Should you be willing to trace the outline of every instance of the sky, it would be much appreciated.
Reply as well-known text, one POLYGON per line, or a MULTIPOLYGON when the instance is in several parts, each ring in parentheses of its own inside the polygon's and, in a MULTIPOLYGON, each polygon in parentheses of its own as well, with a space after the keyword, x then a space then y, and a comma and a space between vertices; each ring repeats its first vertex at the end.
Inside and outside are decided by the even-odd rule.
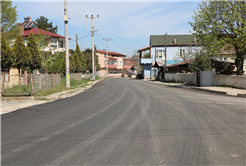
MULTIPOLYGON (((191 34, 192 29, 188 22, 193 22, 192 16, 201 1, 189 0, 191 1, 179 0, 168 1, 164 0, 118 0, 67 0, 69 21, 68 22, 68 32, 70 40, 69 43, 69 48, 75 49, 76 45, 76 33, 79 39, 78 43, 81 50, 92 47, 91 27, 92 23, 91 19, 86 18, 86 15, 95 17, 99 14, 99 18, 93 19, 94 29, 98 30, 95 34, 94 39, 94 43, 98 49, 106 49, 106 42, 102 39, 112 39, 108 42, 109 46, 109 51, 117 52, 131 57, 136 50, 149 46, 150 35, 163 35, 167 32, 170 35, 174 35, 191 34)), ((41 16, 48 18, 49 22, 53 22, 53 26, 58 26, 58 34, 65 36, 64 26, 64 0, 12 0, 13 6, 17 6, 18 23, 24 22, 24 17, 30 16, 32 21, 34 21, 41 16)), ((173 60, 173 57, 167 57, 168 60, 173 60)))

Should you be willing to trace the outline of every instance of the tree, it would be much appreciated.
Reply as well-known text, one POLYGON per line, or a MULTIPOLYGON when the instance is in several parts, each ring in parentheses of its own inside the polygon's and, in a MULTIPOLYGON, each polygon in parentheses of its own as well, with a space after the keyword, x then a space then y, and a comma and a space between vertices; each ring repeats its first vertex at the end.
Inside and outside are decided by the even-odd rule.
POLYGON ((20 30, 20 29, 16 23, 17 19, 17 13, 16 8, 17 6, 12 7, 12 1, 8 0, 2 0, 0 1, 1 5, 1 35, 4 36, 8 44, 12 43, 11 42, 11 39, 15 39, 18 34, 19 34, 20 30))
POLYGON ((236 53, 235 64, 237 68, 237 75, 243 74, 243 64, 246 53, 246 2, 244 1, 238 1, 232 0, 234 1, 212 1, 206 2, 204 1, 200 4, 197 12, 194 11, 194 17, 193 15, 194 23, 188 22, 192 27, 194 32, 197 37, 198 41, 208 52, 208 56, 219 56, 222 49, 229 50, 234 49, 236 53))
POLYGON ((193 72, 204 71, 211 71, 211 62, 209 57, 207 56, 206 55, 204 50, 200 50, 202 51, 198 51, 194 53, 194 55, 195 59, 191 61, 189 65, 189 69, 193 72))
POLYGON ((60 69, 62 74, 66 74, 66 65, 65 60, 66 62, 65 58, 65 54, 64 54, 61 60, 60 67, 60 69))
POLYGON ((81 60, 83 61, 84 64, 86 62, 84 61, 83 60, 85 58, 83 58, 82 54, 78 45, 76 45, 76 48, 74 54, 74 58, 75 68, 75 72, 77 72, 78 73, 83 71, 82 64, 81 60), (83 59, 80 59, 82 56, 83 59))
POLYGON ((195 57, 195 55, 198 51, 198 53, 202 50, 204 49, 197 47, 192 47, 192 45, 187 46, 189 47, 179 47, 179 52, 177 52, 173 59, 176 61, 181 60, 185 61, 187 60, 194 59, 195 57))
POLYGON ((150 58, 150 53, 149 52, 145 54, 144 54, 143 58, 150 58))
MULTIPOLYGON (((85 59, 86 64, 86 68, 85 69, 90 71, 92 74, 92 50, 88 48, 83 52, 83 55, 85 59)), ((101 69, 100 67, 99 60, 96 56, 95 52, 94 55, 96 57, 94 57, 96 69, 97 71, 101 69)))
POLYGON ((57 34, 58 28, 57 26, 53 27, 53 23, 51 21, 49 24, 48 20, 49 21, 46 17, 42 16, 39 17, 41 18, 37 18, 34 23, 34 27, 35 26, 38 28, 51 32, 57 34))
MULTIPOLYGON (((61 70, 61 65, 60 65, 63 58, 64 56, 65 58, 65 52, 56 52, 54 55, 54 60, 52 64, 51 73, 62 73, 61 70)), ((63 62, 65 63, 65 61, 63 62)), ((65 64, 64 65, 65 68, 65 64)))
POLYGON ((39 51, 37 42, 36 41, 32 32, 31 32, 28 38, 27 47, 29 50, 31 54, 30 55, 30 63, 29 65, 32 73, 34 69, 40 69, 41 67, 42 62, 42 58, 39 51))
POLYGON ((14 54, 13 52, 7 43, 4 37, 2 35, 1 37, 1 71, 4 71, 5 68, 9 68, 13 66, 14 64, 14 54))
MULTIPOLYGON (((22 37, 19 35, 16 40, 13 46, 14 57, 13 60, 15 62, 13 67, 15 67, 19 70, 18 71, 20 75, 20 69, 25 67, 29 65, 30 63, 30 58, 29 60, 30 55, 30 51, 25 47, 22 37)), ((20 84, 20 76, 19 78, 19 86, 20 84)))
POLYGON ((76 69, 74 60, 74 56, 70 56, 69 59, 69 69, 70 73, 74 73, 76 69))

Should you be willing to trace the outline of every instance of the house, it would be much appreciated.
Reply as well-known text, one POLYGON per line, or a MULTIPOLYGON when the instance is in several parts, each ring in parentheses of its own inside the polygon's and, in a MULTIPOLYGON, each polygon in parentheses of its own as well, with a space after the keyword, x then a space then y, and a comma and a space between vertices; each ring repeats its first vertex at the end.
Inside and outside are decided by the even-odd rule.
POLYGON ((28 36, 29 36, 31 32, 35 35, 39 34, 47 36, 46 37, 46 41, 47 45, 44 49, 43 51, 45 52, 49 52, 49 54, 53 54, 56 52, 61 52, 65 51, 65 36, 60 36, 62 35, 57 34, 47 31, 34 27, 34 21, 30 21, 31 17, 25 17, 24 19, 24 23, 20 23, 19 25, 21 29, 21 30, 20 34, 24 37, 23 38, 25 45, 27 45, 28 36))
POLYGON ((116 52, 114 52, 108 51, 108 64, 107 61, 107 51, 103 50, 95 50, 96 56, 98 57, 99 61, 99 62, 101 69, 102 70, 98 71, 100 75, 107 75, 107 65, 108 67, 108 73, 109 75, 116 74, 121 77, 121 76, 126 74, 126 71, 130 69, 132 66, 130 60, 125 57, 127 56, 116 52))
MULTIPOLYGON (((35 35, 39 34, 46 35, 47 46, 42 50, 47 53, 48 53, 48 55, 54 54, 56 52, 65 51, 65 37, 58 34, 53 33, 34 27, 34 21, 31 21, 31 17, 25 17, 23 23, 19 23, 19 27, 21 28, 20 35, 24 36, 23 37, 24 43, 26 47, 28 39, 28 38, 31 33, 31 32, 35 35)), ((3 77, 5 82, 10 85, 14 85, 18 83, 19 82, 14 80, 18 80, 18 76, 11 76, 11 77, 8 75, 14 75, 19 74, 17 69, 10 68, 12 69, 4 69, 4 73, 5 77, 3 77)), ((11 41, 10 47, 12 47, 15 41, 15 39, 11 41)))
MULTIPOLYGON (((165 45, 167 49, 166 51, 167 55, 166 54, 167 59, 170 57, 174 57, 177 55, 184 55, 186 49, 190 48, 194 48, 198 49, 201 47, 197 45, 196 41, 196 37, 193 35, 166 35, 166 44, 165 41, 165 35, 150 35, 150 46, 137 50, 140 54, 140 63, 143 67, 144 72, 143 70, 144 79, 156 78, 158 74, 158 68, 154 67, 153 63, 157 61, 164 61, 165 63, 165 45), (148 52, 149 53, 150 57, 145 57, 145 56, 148 52)), ((181 61, 174 62, 176 61, 169 61, 176 63, 181 61)))

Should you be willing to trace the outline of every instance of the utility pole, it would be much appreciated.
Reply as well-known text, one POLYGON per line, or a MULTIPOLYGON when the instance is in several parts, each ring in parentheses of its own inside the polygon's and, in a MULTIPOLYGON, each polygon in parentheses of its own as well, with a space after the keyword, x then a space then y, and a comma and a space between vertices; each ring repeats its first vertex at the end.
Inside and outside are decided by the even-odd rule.
POLYGON ((78 44, 78 35, 76 33, 76 48, 78 44))
POLYGON ((165 38, 165 62, 164 75, 164 82, 165 80, 165 75, 167 63, 167 58, 166 53, 167 55, 166 44, 167 46, 166 42, 167 44, 167 38, 166 40, 167 34, 167 33, 166 31, 165 38))
POLYGON ((108 47, 108 41, 111 41, 111 39, 105 38, 107 39, 102 39, 105 40, 107 42, 106 46, 107 52, 107 76, 108 74, 108 51, 109 45, 108 47))
POLYGON ((64 14, 65 30, 65 51, 66 67, 66 87, 69 88, 70 86, 70 78, 69 63, 69 52, 68 37, 68 20, 69 18, 67 12, 67 0, 64 0, 64 14))
POLYGON ((86 18, 92 19, 92 24, 91 28, 92 28, 91 32, 92 40, 92 74, 93 72, 91 80, 95 80, 95 71, 94 66, 95 68, 94 61, 94 33, 98 30, 94 30, 93 21, 93 19, 98 18, 99 18, 99 15, 96 16, 98 17, 93 17, 93 15, 90 16, 92 17, 88 17, 86 14, 86 18))

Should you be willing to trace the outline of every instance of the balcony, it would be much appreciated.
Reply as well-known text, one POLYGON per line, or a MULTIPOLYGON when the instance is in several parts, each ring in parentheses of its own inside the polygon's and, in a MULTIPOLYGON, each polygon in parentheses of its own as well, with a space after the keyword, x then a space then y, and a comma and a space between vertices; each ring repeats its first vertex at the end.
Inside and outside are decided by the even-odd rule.
POLYGON ((140 60, 140 64, 151 64, 152 62, 152 58, 141 58, 140 60))
POLYGON ((127 65, 123 65, 123 69, 130 69, 132 66, 127 65))
POLYGON ((110 64, 109 63, 108 68, 117 68, 117 65, 114 65, 110 64))

